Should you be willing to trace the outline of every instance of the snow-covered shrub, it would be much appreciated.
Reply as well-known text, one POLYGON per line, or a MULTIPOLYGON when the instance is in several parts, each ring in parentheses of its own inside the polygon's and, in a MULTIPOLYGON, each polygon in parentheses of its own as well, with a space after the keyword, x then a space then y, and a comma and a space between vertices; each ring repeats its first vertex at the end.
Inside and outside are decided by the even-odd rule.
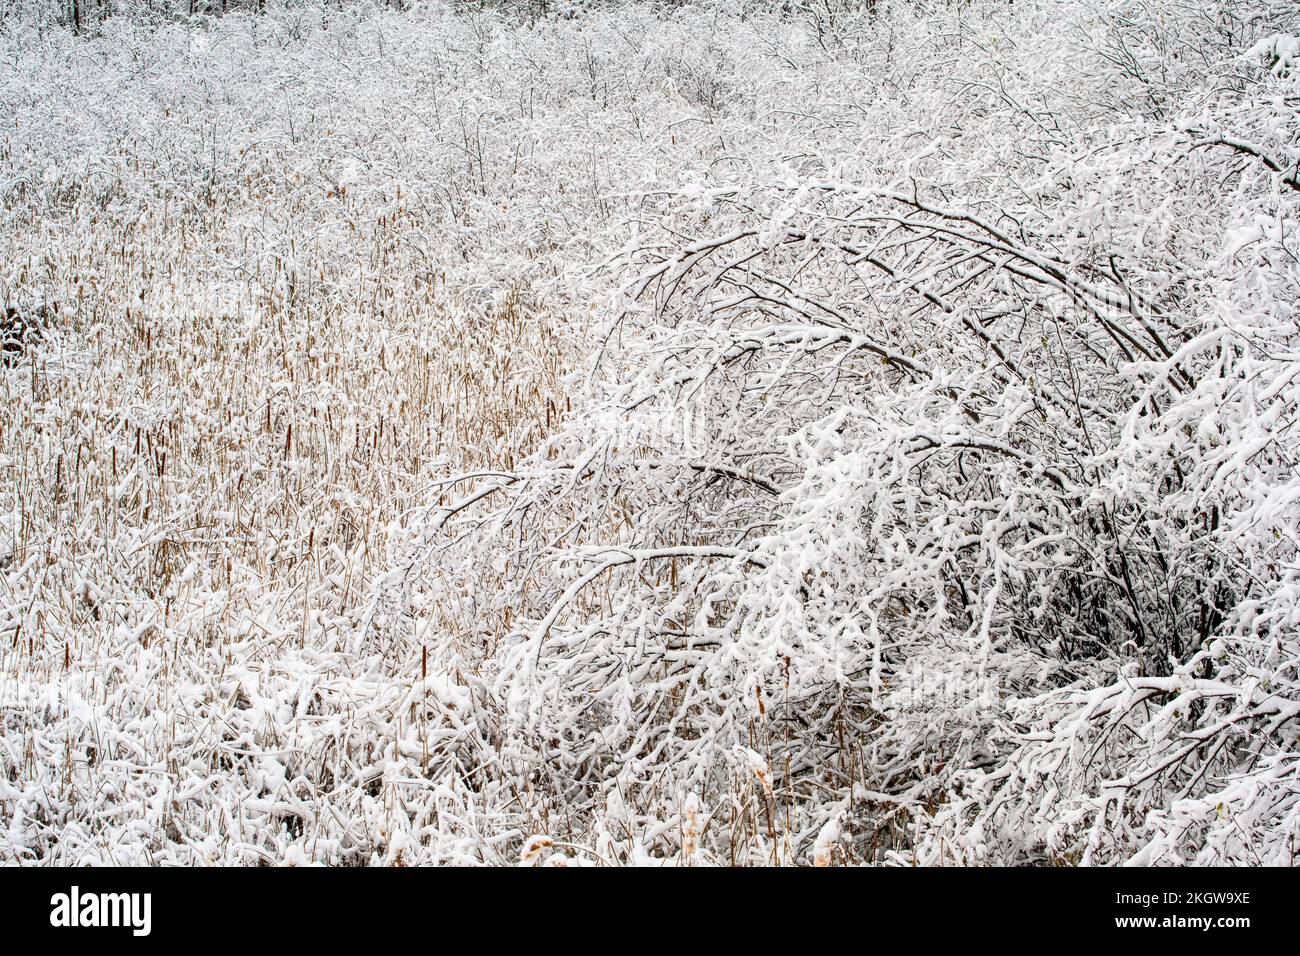
POLYGON ((759 858, 782 859, 782 838, 803 849, 837 806, 853 806, 856 843, 864 857, 972 861, 1286 861, 1295 838, 1296 536, 1300 513, 1292 431, 1296 424, 1295 121, 1279 106, 1288 84, 1257 73, 1192 116, 1140 106, 1135 126, 1118 130, 1085 109, 1072 128, 1011 101, 1012 119, 1047 156, 1027 146, 973 168, 994 125, 975 126, 975 157, 955 137, 916 152, 902 168, 881 158, 811 176, 716 178, 643 200, 637 230, 610 268, 618 283, 577 410, 525 468, 477 486, 499 509, 476 519, 436 563, 471 575, 488 554, 507 564, 479 619, 511 628, 492 653, 490 687, 539 773, 553 776, 568 806, 591 804, 612 786, 652 803, 656 792, 701 793, 720 807, 735 792, 734 747, 761 750, 784 804, 759 858), (878 835, 901 816, 912 821, 900 854, 878 835), (915 674, 944 675, 940 693, 918 693, 915 674), (1239 138, 1252 127, 1267 146, 1239 138))

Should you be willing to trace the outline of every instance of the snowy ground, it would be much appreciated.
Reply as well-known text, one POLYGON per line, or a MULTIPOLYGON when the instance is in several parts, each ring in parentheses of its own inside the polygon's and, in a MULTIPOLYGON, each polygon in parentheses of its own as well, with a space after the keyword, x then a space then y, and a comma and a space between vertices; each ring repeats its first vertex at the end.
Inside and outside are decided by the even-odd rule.
POLYGON ((777 13, 760 4, 611 5, 551 18, 302 5, 184 23, 113 17, 84 35, 16 18, 0 29, 0 303, 45 320, 0 370, 0 862, 216 864, 1051 862, 1292 863, 1300 836, 1299 435, 1300 20, 1288 3, 1047 0, 1008 4, 880 1, 777 13))

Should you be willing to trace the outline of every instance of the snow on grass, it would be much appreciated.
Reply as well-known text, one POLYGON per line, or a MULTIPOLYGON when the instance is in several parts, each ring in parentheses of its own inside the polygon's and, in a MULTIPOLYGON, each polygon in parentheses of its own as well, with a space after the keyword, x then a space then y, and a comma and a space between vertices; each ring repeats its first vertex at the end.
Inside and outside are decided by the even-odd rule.
POLYGON ((532 20, 499 13, 271 4, 267 14, 172 20, 112 16, 82 34, 14 17, 0 32, 0 288, 7 335, 0 402, 0 862, 141 864, 1291 862, 1299 829, 1295 420, 1297 158, 1293 24, 1286 11, 1175 3, 1155 16, 1138 4, 879 2, 780 11, 753 4, 609 5, 532 20))

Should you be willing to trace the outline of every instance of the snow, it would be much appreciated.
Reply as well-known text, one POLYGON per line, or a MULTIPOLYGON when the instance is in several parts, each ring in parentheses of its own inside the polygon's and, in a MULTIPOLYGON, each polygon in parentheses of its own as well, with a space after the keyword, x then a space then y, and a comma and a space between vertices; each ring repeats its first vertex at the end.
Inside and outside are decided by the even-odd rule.
POLYGON ((1212 30, 1199 9, 1079 0, 774 4, 725 1, 516 9, 426 4, 407 10, 294 1, 192 19, 111 4, 73 35, 64 4, 26 4, 0 25, 0 309, 47 318, 0 375, 0 863, 198 865, 1291 864, 1300 826, 1300 423, 1300 189, 1299 42, 1284 3, 1212 30))

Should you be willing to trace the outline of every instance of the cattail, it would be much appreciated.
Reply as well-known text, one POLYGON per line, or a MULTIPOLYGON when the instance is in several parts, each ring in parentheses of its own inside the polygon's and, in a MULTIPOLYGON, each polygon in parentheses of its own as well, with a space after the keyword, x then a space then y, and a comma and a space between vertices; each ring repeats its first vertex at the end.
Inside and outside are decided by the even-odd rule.
POLYGON ((772 797, 774 793, 771 778, 769 765, 763 757, 751 748, 745 747, 737 747, 738 752, 745 760, 756 779, 768 797, 772 797))
POLYGON ((698 800, 693 792, 686 797, 682 826, 682 855, 689 862, 693 862, 699 851, 699 841, 701 833, 699 821, 699 809, 698 800))
POLYGON ((519 861, 521 866, 534 866, 544 850, 554 846, 554 840, 548 836, 542 835, 535 835, 525 842, 519 861))
POLYGON ((831 863, 834 847, 840 839, 840 821, 838 815, 823 825, 819 831, 814 844, 813 855, 813 866, 818 867, 828 867, 831 863))

